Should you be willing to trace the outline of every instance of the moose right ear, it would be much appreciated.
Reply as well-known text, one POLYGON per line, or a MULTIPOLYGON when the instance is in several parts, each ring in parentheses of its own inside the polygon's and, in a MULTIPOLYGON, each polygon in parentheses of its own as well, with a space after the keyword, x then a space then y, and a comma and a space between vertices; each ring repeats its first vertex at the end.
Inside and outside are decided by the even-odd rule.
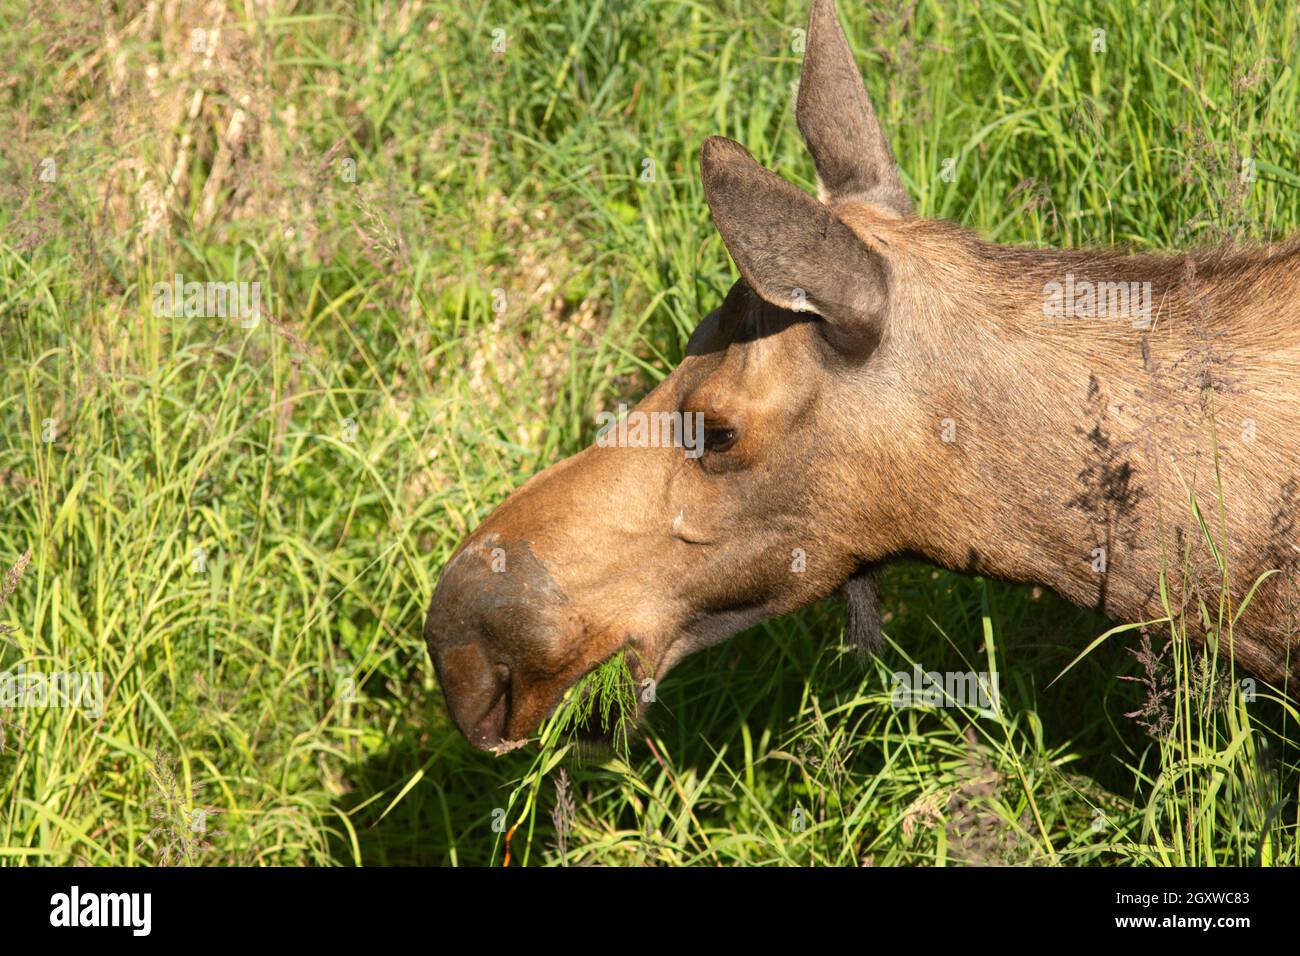
POLYGON ((748 285, 764 300, 785 309, 814 312, 830 323, 832 341, 850 351, 864 354, 879 342, 887 309, 887 270, 884 262, 821 202, 758 164, 743 146, 727 138, 714 136, 705 141, 701 156, 703 186, 712 217, 728 250, 748 285))
POLYGON ((865 200, 907 217, 911 212, 911 204, 887 140, 883 133, 836 13, 834 0, 813 0, 796 108, 796 121, 814 161, 823 198, 827 201, 865 200))

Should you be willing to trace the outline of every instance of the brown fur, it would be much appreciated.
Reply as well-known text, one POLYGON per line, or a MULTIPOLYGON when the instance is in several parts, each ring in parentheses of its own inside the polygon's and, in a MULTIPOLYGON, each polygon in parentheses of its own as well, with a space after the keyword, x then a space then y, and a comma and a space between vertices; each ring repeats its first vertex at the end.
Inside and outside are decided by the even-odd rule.
POLYGON ((1164 617, 1156 587, 1163 567, 1175 599, 1201 597, 1217 615, 1219 575, 1190 506, 1193 493, 1216 542, 1226 554, 1237 604, 1262 573, 1282 570, 1262 585, 1235 634, 1237 659, 1253 672, 1275 681, 1297 671, 1296 576, 1300 539, 1294 526, 1300 466, 1300 431, 1294 390, 1300 373, 1300 241, 1265 249, 1225 249, 1175 256, 1017 249, 987 244, 951 224, 897 219, 850 207, 839 214, 866 241, 887 241, 897 296, 891 330, 913 356, 926 355, 931 376, 925 400, 932 432, 943 417, 956 421, 958 440, 951 444, 924 442, 896 460, 913 504, 891 549, 913 551, 952 568, 1047 584, 1076 603, 1095 606, 1117 620, 1136 621, 1164 617), (1071 318, 1043 320, 1043 284, 1070 272, 1080 279, 1152 283, 1151 329, 1137 330, 1121 319, 1071 318), (1089 558, 1095 546, 1108 547, 1109 573, 1096 575, 1089 558), (1225 536, 1220 536, 1215 450, 1223 484, 1225 536), (1242 439, 1246 421, 1254 421, 1253 442, 1242 439), (960 475, 959 490, 946 483, 960 475))
POLYGON ((829 0, 814 0, 798 113, 819 173, 820 201, 760 167, 740 144, 712 137, 702 151, 702 178, 714 222, 744 277, 693 335, 682 363, 635 410, 700 414, 718 440, 698 459, 677 448, 593 446, 526 482, 464 542, 439 579, 424 631, 453 715, 466 737, 486 748, 529 733, 579 677, 620 649, 629 650, 636 675, 661 679, 682 657, 744 628, 846 588, 861 644, 877 629, 872 571, 890 557, 918 555, 949 568, 1048 585, 1069 599, 1129 623, 1163 618, 1160 581, 1197 638, 1222 630, 1225 654, 1260 677, 1281 683, 1300 675, 1296 645, 1300 541, 1295 512, 1300 489, 1300 245, 1162 256, 992 246, 956 226, 914 218, 829 0), (1150 322, 1136 328, 1131 316, 1044 316, 1048 286, 1069 276, 1076 281, 1150 283, 1150 322), (1257 579, 1272 570, 1235 626, 1219 628, 1220 573, 1191 507, 1194 500, 1229 570, 1233 614, 1257 579), (1105 549, 1106 571, 1096 570, 1096 549, 1105 549))

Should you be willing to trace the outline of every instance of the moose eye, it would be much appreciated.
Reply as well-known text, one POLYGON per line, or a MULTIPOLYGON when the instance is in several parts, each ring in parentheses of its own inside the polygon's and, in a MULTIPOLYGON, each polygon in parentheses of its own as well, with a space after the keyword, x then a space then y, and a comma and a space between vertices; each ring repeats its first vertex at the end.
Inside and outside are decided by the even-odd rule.
POLYGON ((704 431, 704 450, 708 452, 723 452, 730 448, 735 443, 737 436, 736 429, 729 427, 706 427, 704 431))

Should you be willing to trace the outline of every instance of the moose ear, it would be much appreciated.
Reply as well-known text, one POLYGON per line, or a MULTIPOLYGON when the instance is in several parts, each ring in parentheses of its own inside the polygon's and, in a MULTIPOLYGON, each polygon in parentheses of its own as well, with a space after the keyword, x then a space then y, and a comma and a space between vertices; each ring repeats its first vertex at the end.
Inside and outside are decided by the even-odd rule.
POLYGON ((813 0, 796 108, 796 121, 814 161, 824 202, 853 199, 873 203, 905 216, 911 214, 911 205, 888 142, 884 136, 835 10, 834 0, 813 0))
POLYGON ((887 270, 879 255, 872 251, 823 203, 759 165, 742 145, 721 136, 706 139, 701 156, 703 186, 714 222, 747 284, 763 299, 782 308, 817 313, 829 322, 832 342, 853 352, 864 353, 879 342, 887 306, 887 270))

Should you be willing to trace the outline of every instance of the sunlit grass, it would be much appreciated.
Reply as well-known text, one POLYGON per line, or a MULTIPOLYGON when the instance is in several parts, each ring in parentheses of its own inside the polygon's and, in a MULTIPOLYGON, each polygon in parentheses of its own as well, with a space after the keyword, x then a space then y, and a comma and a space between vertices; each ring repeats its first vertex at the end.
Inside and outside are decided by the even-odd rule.
MULTIPOLYGON (((1038 592, 905 564, 884 577, 886 653, 865 665, 841 649, 842 611, 825 605, 758 628, 686 662, 657 688, 646 726, 599 759, 572 742, 561 711, 530 746, 498 757, 470 749, 447 719, 420 634, 437 571, 458 542, 525 477, 592 440, 596 411, 639 396, 674 365, 698 319, 717 305, 734 275, 698 188, 698 148, 707 134, 732 135, 792 182, 814 187, 791 107, 804 3, 313 4, 256 24, 232 5, 223 29, 247 38, 232 63, 183 65, 197 21, 167 26, 115 11, 120 68, 72 5, 5 3, 0 55, 13 66, 1 100, 11 132, 0 166, 0 575, 32 553, 0 611, 0 670, 103 672, 106 707, 98 718, 74 708, 0 709, 0 861, 8 863, 491 864, 515 864, 1297 864, 1295 706, 1225 666, 1229 609, 1208 682, 1176 616, 1149 628, 1151 675, 1137 630, 1117 631, 1080 656, 1111 625, 1038 592), (154 315, 151 288, 175 274, 264 282, 269 317, 259 324, 154 315), (892 674, 912 668, 1000 673, 998 710, 894 707, 892 674), (206 198, 235 105, 247 93, 251 130, 206 198), (1157 731, 1139 725, 1152 682, 1169 689, 1157 731), (203 840, 177 831, 208 807, 203 840), (555 814, 563 768, 574 812, 555 814)), ((1300 220, 1300 80, 1294 68, 1296 5, 1088 0, 1033 4, 917 4, 912 18, 841 2, 850 37, 920 213, 958 220, 1001 242, 1162 248, 1294 232, 1300 220)), ((574 693, 565 708, 613 698, 574 693)))

